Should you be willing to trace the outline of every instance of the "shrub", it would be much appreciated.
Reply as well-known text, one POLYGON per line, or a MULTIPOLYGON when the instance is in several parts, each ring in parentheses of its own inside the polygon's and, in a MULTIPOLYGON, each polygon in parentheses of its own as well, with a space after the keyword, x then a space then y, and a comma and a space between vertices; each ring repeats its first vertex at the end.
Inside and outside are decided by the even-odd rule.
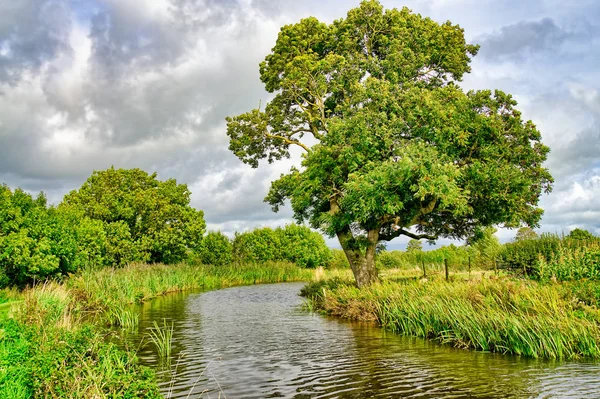
POLYGON ((265 227, 242 233, 236 233, 233 242, 233 250, 235 261, 243 263, 260 263, 270 261, 276 261, 281 259, 280 248, 281 247, 278 234, 271 228, 265 227))
POLYGON ((561 241, 559 236, 550 234, 543 234, 540 238, 536 239, 522 240, 505 244, 502 249, 499 255, 499 262, 504 268, 530 276, 537 275, 538 260, 542 258, 547 261, 558 251, 561 241))
POLYGON ((204 264, 209 265, 221 266, 230 264, 232 262, 233 252, 233 246, 229 238, 220 232, 209 232, 202 240, 196 255, 197 260, 204 264))
POLYGON ((327 246, 322 235, 305 226, 291 224, 281 228, 277 228, 275 231, 279 238, 281 259, 279 260, 292 262, 301 267, 310 268, 321 266, 326 266, 331 258, 331 252, 327 246))
POLYGON ((323 238, 319 233, 313 231, 307 227, 290 224, 282 228, 273 229, 266 227, 243 233, 236 233, 233 243, 234 258, 236 262, 249 263, 261 263, 271 261, 285 261, 294 263, 301 267, 309 268, 328 265, 332 255, 323 238))
POLYGON ((503 266, 518 273, 522 273, 532 278, 543 280, 553 278, 562 281, 576 280, 585 278, 592 279, 600 279, 600 239, 596 238, 588 240, 577 239, 569 236, 562 238, 557 235, 544 234, 538 239, 520 241, 506 244, 501 252, 500 259, 503 266))

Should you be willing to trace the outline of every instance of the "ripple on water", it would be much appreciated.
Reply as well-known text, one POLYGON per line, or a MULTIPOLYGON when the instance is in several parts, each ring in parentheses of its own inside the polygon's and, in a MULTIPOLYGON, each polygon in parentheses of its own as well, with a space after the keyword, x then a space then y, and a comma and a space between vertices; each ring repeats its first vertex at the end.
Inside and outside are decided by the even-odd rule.
POLYGON ((533 360, 495 354, 457 350, 419 339, 395 335, 368 324, 353 323, 306 313, 300 310, 301 300, 298 296, 302 283, 289 283, 240 287, 194 294, 174 295, 155 300, 140 307, 140 331, 128 339, 137 345, 154 320, 160 321, 165 318, 174 322, 173 353, 170 366, 162 365, 151 345, 144 346, 138 353, 141 362, 159 370, 161 392, 168 398, 217 398, 221 392, 228 398, 391 398, 600 398, 600 364, 579 362, 564 363, 533 360))

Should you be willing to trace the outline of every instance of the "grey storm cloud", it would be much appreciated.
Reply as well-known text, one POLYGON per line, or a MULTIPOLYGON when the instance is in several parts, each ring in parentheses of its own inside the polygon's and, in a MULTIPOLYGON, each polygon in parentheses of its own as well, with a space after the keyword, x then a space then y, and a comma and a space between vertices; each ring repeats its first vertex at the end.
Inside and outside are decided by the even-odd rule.
POLYGON ((487 58, 497 59, 509 56, 519 56, 524 57, 536 52, 556 50, 571 35, 562 29, 550 18, 545 18, 539 21, 524 21, 511 25, 502 27, 499 32, 489 35, 484 35, 478 38, 478 42, 481 46, 480 56, 487 58))
POLYGON ((67 5, 63 2, 32 0, 22 0, 18 1, 7 1, 0 3, 0 45, 0 80, 6 82, 13 83, 19 80, 25 71, 37 71, 46 61, 55 57, 59 53, 70 49, 65 43, 70 30, 68 10, 67 5))
MULTIPOLYGON (((58 202, 65 193, 81 185, 93 171, 110 167, 140 167, 150 172, 157 171, 160 179, 173 177, 191 187, 193 205, 204 210, 209 227, 229 232, 264 225, 277 225, 292 221, 289 206, 275 215, 263 201, 271 181, 299 160, 297 154, 292 160, 253 169, 243 164, 229 151, 224 118, 250 110, 270 99, 259 79, 258 65, 273 46, 281 26, 312 15, 328 22, 344 16, 359 0, 314 1, 220 0, 21 0, 0 2, 0 182, 34 191, 44 190, 52 202, 58 202)), ((557 181, 555 191, 541 200, 546 212, 542 228, 579 225, 600 229, 592 195, 600 196, 597 177, 600 173, 600 104, 598 98, 600 31, 589 17, 598 7, 592 1, 582 5, 553 1, 510 2, 477 1, 411 0, 402 3, 392 0, 381 2, 387 7, 408 6, 441 22, 448 18, 466 28, 468 40, 482 45, 481 54, 474 60, 472 76, 465 79, 466 88, 502 88, 519 98, 525 117, 535 120, 552 150, 548 164, 557 181)))

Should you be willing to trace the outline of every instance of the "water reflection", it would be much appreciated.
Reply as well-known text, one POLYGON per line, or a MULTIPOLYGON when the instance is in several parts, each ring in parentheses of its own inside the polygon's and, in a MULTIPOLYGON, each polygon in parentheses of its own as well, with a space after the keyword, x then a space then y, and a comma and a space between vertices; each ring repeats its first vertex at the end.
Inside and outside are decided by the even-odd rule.
POLYGON ((162 391, 166 398, 199 398, 218 397, 220 392, 229 398, 359 398, 382 397, 431 398, 585 398, 600 397, 600 364, 580 362, 548 362, 494 354, 457 350, 419 339, 398 336, 371 325, 347 322, 306 313, 300 310, 301 299, 297 295, 302 283, 242 287, 202 293, 170 295, 141 306, 139 333, 129 336, 129 342, 137 346, 154 319, 161 324, 164 317, 175 324, 171 364, 162 364, 150 345, 144 345, 138 354, 143 363, 156 367, 160 374, 162 391))

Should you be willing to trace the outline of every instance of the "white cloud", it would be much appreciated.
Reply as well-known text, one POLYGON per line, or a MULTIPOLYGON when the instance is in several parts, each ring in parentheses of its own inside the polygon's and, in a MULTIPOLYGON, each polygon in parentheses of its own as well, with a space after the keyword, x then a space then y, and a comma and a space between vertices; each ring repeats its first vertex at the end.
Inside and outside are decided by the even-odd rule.
MULTIPOLYGON (((22 0, 15 2, 0 2, 0 179, 14 186, 47 191, 52 201, 58 201, 65 192, 80 185, 94 169, 103 169, 112 165, 157 170, 161 178, 174 177, 191 186, 194 205, 205 210, 209 227, 230 232, 260 225, 280 225, 292 220, 289 208, 276 215, 262 202, 270 181, 289 168, 292 161, 251 170, 228 152, 224 118, 250 109, 270 98, 259 81, 258 65, 274 45, 280 26, 313 14, 326 22, 341 17, 358 2, 349 0, 323 1, 209 0, 92 0, 85 2, 22 0)), ((598 180, 600 160, 600 71, 600 32, 591 16, 600 12, 598 2, 561 2, 549 0, 499 2, 466 0, 414 0, 405 2, 383 1, 385 7, 400 7, 404 5, 442 22, 448 19, 465 27, 467 37, 484 46, 462 86, 468 89, 499 88, 513 94, 518 99, 525 118, 534 120, 552 151, 548 164, 557 181, 555 191, 540 202, 546 210, 541 230, 550 231, 581 225, 598 232, 600 221, 594 198, 599 198, 598 180)), ((408 240, 397 240, 391 246, 403 246, 408 240)), ((515 234, 501 232, 502 240, 515 234)))

